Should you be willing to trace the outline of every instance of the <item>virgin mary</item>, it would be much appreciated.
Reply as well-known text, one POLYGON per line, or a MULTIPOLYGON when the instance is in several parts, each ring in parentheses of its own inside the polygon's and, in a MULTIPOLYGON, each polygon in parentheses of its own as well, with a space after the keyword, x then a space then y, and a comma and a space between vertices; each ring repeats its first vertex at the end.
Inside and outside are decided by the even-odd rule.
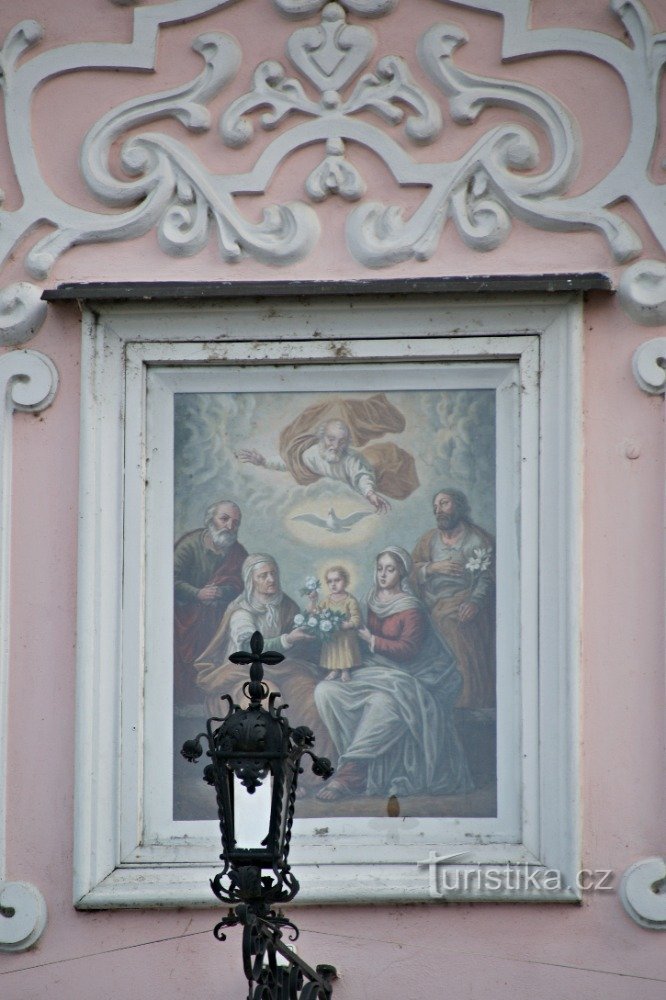
POLYGON ((362 663, 350 681, 324 680, 315 687, 315 702, 339 752, 338 772, 317 797, 327 801, 353 795, 388 796, 465 794, 472 789, 472 779, 455 727, 453 711, 463 683, 451 651, 432 629, 424 605, 414 593, 408 580, 412 565, 411 556, 399 546, 389 546, 377 556, 374 584, 366 597, 368 626, 358 632, 368 648, 362 663))

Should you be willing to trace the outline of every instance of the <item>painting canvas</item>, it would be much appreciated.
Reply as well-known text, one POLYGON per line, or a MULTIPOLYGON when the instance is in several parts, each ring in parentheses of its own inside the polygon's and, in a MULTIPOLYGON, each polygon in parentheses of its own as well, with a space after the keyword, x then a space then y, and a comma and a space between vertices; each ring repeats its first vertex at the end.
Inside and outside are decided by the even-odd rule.
POLYGON ((227 384, 222 391, 176 391, 173 412, 174 469, 173 821, 212 820, 215 816, 214 794, 176 752, 209 715, 219 715, 222 693, 242 702, 246 670, 229 664, 228 653, 246 644, 255 627, 263 633, 268 647, 284 653, 284 663, 266 669, 267 679, 289 705, 290 724, 311 726, 317 737, 317 752, 331 757, 337 773, 325 784, 305 771, 299 817, 492 817, 497 815, 495 622, 496 534, 496 394, 491 388, 420 388, 335 391, 234 391, 227 384))

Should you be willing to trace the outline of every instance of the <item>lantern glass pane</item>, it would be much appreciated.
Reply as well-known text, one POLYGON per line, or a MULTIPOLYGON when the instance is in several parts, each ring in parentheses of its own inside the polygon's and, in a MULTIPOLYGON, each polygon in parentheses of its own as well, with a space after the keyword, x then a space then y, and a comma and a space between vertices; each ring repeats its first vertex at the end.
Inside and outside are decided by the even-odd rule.
POLYGON ((262 843, 268 835, 270 823, 272 794, 272 775, 267 776, 251 795, 246 788, 234 774, 234 826, 236 847, 240 849, 262 849, 262 843))

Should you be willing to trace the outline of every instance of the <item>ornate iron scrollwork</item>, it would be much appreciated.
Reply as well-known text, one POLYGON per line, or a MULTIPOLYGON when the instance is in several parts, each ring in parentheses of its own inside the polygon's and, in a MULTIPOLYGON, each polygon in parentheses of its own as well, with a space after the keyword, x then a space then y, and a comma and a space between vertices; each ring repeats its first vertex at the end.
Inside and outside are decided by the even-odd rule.
POLYGON ((279 653, 265 650, 261 633, 253 633, 249 651, 240 650, 228 657, 233 663, 250 665, 250 678, 243 689, 250 703, 243 709, 227 695, 222 696, 229 706, 226 716, 209 718, 206 730, 184 744, 180 753, 189 761, 196 762, 203 754, 202 738, 206 739, 211 763, 204 768, 204 781, 215 787, 223 850, 220 857, 225 867, 210 881, 212 891, 220 901, 233 906, 213 931, 217 940, 225 940, 225 929, 239 924, 243 926, 243 962, 249 986, 248 1000, 330 1000, 335 968, 324 964, 312 969, 283 940, 283 932, 289 928, 292 942, 298 938, 298 929, 275 907, 293 900, 300 886, 287 863, 295 805, 298 776, 303 771, 302 758, 306 755, 312 759, 312 772, 326 780, 334 772, 329 759, 313 754, 314 734, 306 727, 291 728, 276 703, 281 695, 270 692, 263 680, 263 665, 280 663, 284 657, 279 653), (251 848, 240 847, 236 840, 234 796, 238 783, 252 796, 266 780, 272 781, 269 831, 261 844, 251 848))

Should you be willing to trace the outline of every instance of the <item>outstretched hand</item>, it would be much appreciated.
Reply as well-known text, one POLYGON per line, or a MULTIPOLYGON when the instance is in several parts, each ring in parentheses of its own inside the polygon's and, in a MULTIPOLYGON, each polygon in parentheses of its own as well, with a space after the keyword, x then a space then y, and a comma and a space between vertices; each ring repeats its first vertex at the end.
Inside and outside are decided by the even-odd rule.
POLYGON ((266 466, 266 458, 260 453, 253 449, 242 449, 235 453, 235 455, 240 461, 259 466, 266 466))
POLYGON ((305 628, 296 628, 287 634, 287 640, 292 643, 303 640, 311 640, 313 637, 305 628))
POLYGON ((388 513, 391 509, 390 503, 384 498, 372 490, 366 496, 367 499, 374 508, 377 513, 388 513))

